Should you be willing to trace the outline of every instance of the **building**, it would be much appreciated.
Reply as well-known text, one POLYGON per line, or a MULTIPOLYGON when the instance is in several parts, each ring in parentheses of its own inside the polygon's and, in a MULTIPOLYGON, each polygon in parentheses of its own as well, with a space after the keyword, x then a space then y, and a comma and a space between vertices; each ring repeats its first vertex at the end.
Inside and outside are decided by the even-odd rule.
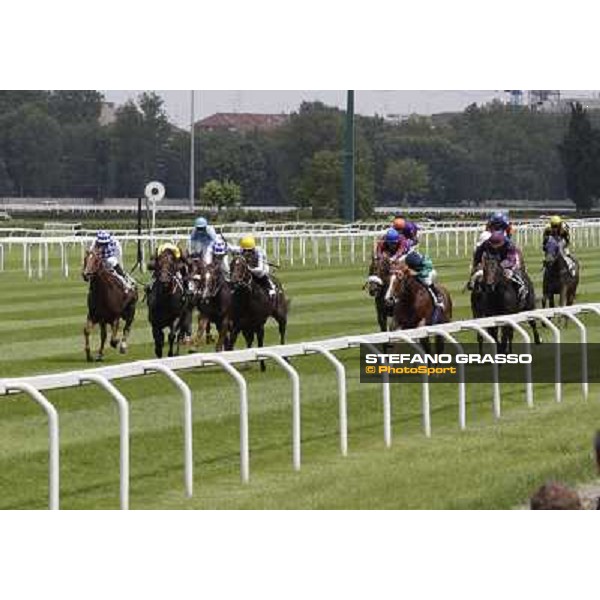
POLYGON ((255 131, 266 131, 276 129, 288 121, 290 115, 282 114, 237 113, 216 113, 195 123, 195 128, 198 130, 208 131, 225 130, 245 133, 255 131))
POLYGON ((98 121, 101 126, 106 126, 112 124, 116 119, 116 112, 115 103, 111 102, 102 102, 101 107, 100 114, 98 118, 98 121))

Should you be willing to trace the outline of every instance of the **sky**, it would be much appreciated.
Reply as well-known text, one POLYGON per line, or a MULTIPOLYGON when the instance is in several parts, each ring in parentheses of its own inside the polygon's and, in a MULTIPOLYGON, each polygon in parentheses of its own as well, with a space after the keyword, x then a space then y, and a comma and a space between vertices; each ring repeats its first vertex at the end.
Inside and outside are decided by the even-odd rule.
MULTIPOLYGON (((346 92, 342 90, 319 91, 315 90, 264 90, 222 91, 195 91, 195 114, 197 120, 218 112, 231 112, 288 113, 297 109, 302 101, 320 100, 330 105, 345 106, 346 92)), ((460 111, 473 102, 484 103, 496 98, 505 100, 509 96, 501 91, 396 91, 392 90, 378 91, 364 91, 356 90, 355 95, 355 109, 357 113, 366 115, 409 114, 413 113, 430 114, 447 111, 460 111)), ((155 90, 165 101, 165 105, 171 120, 181 126, 189 125, 191 91, 155 90)), ((141 90, 103 90, 107 100, 119 104, 139 94, 141 90)))

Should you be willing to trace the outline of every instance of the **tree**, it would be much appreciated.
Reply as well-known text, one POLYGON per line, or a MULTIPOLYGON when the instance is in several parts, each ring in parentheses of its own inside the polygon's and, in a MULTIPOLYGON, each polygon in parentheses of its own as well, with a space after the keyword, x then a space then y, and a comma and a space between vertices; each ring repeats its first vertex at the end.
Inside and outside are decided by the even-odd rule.
POLYGON ((305 161, 301 179, 296 193, 301 206, 311 206, 314 218, 337 217, 342 195, 342 170, 343 166, 341 153, 329 150, 322 150, 315 153, 312 158, 305 161))
POLYGON ((567 133, 559 147, 559 151, 564 169, 568 194, 579 210, 586 210, 590 208, 594 197, 597 197, 600 190, 599 186, 600 152, 600 137, 597 130, 593 129, 586 112, 580 103, 576 103, 571 106, 571 116, 567 133))
POLYGON ((221 181, 213 179, 204 184, 200 191, 200 198, 203 203, 213 207, 218 211, 225 207, 231 208, 240 204, 242 196, 240 186, 228 179, 221 181))
POLYGON ((384 184, 384 188, 387 194, 397 202, 405 202, 413 198, 417 198, 427 194, 429 187, 429 174, 427 166, 411 158, 388 162, 385 173, 384 184))

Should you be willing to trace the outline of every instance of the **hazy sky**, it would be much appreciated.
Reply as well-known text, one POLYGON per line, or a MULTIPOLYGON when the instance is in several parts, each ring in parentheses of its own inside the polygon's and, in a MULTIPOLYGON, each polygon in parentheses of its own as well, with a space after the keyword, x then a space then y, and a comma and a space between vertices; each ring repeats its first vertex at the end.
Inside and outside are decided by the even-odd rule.
MULTIPOLYGON (((303 100, 319 100, 331 105, 345 106, 346 91, 275 90, 255 91, 195 91, 195 109, 196 119, 202 118, 217 112, 254 112, 271 113, 290 112, 296 109, 303 100)), ((505 99, 507 95, 502 92, 487 91, 355 91, 355 108, 358 113, 367 115, 397 113, 403 114, 412 113, 429 114, 446 111, 461 110, 473 102, 482 103, 497 97, 505 99)), ((164 98, 167 110, 172 120, 179 125, 188 125, 190 120, 190 91, 172 91, 155 90, 164 98)), ((120 104, 130 97, 134 97, 140 90, 116 91, 105 91, 106 99, 120 104)))

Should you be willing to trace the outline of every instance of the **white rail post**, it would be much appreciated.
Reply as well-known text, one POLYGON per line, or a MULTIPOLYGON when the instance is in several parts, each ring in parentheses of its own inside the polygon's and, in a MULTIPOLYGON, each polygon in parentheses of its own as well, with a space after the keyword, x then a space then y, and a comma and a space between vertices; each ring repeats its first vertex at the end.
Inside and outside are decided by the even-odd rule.
MULTIPOLYGON (((466 430, 466 385, 465 368, 463 363, 458 363, 458 370, 459 379, 458 388, 459 416, 459 426, 461 430, 466 430)), ((451 335, 443 329, 437 329, 434 327, 429 327, 425 330, 432 335, 441 335, 444 339, 453 344, 460 354, 464 354, 464 349, 460 343, 451 335)))
MULTIPOLYGON (((493 411, 495 419, 499 419, 501 415, 501 400, 499 378, 499 367, 497 363, 492 363, 493 381, 493 411)), ((470 329, 475 331, 481 335, 488 343, 492 344, 495 354, 496 350, 496 342, 492 336, 482 327, 475 323, 461 323, 461 327, 465 329, 470 329)))
MULTIPOLYGON (((430 400, 428 376, 425 373, 422 377, 422 415, 424 432, 427 438, 431 437, 431 419, 430 400)), ((392 343, 396 341, 404 341, 413 347, 419 354, 424 355, 424 349, 408 335, 398 331, 390 332, 389 342, 392 343)))
POLYGON ((49 510, 59 510, 59 421, 57 412, 54 406, 35 388, 31 385, 25 382, 14 382, 6 385, 6 391, 14 390, 22 392, 28 395, 44 409, 48 418, 49 467, 49 510))
POLYGON ((87 382, 94 383, 101 387, 110 394, 118 406, 120 425, 120 506, 122 510, 128 510, 129 506, 129 407, 128 402, 121 392, 107 379, 103 376, 92 373, 83 373, 79 375, 79 382, 83 383, 87 382))
POLYGON ((283 357, 273 351, 260 349, 256 351, 256 359, 270 358, 279 364, 288 374, 292 384, 292 443, 293 465, 294 470, 299 471, 301 467, 301 417, 300 412, 301 408, 300 403, 300 381, 298 373, 283 357))
MULTIPOLYGON (((384 437, 384 443, 387 448, 391 447, 392 442, 391 419, 391 410, 390 391, 389 374, 384 373, 382 380, 383 421, 384 437)), ((355 336, 348 340, 348 347, 351 348, 363 344, 369 348, 371 352, 379 354, 379 349, 372 343, 363 338, 355 336)))
POLYGON ((182 395, 183 405, 184 454, 184 486, 187 497, 193 497, 193 440, 192 399, 192 393, 189 387, 173 370, 158 362, 152 362, 144 366, 144 372, 158 372, 164 374, 180 391, 182 395))
POLYGON ((535 318, 538 319, 548 327, 552 331, 554 339, 555 349, 555 398, 556 402, 561 402, 562 400, 561 366, 561 359, 560 346, 561 338, 560 331, 556 325, 550 321, 550 319, 543 315, 532 313, 535 314, 535 318))
POLYGON ((588 399, 589 392, 588 375, 587 339, 587 330, 582 321, 566 308, 561 308, 556 311, 573 322, 579 328, 580 334, 581 358, 581 373, 582 381, 581 381, 584 400, 588 399))
MULTIPOLYGON (((496 321, 500 325, 505 324, 510 326, 518 332, 522 337, 529 353, 530 353, 531 343, 531 338, 524 328, 508 316, 504 316, 496 321)), ((531 364, 527 363, 525 366, 526 382, 525 380, 526 392, 526 402, 529 407, 533 407, 533 392, 532 373, 531 364)))
POLYGON ((235 380, 238 385, 239 391, 240 415, 240 465, 241 479, 243 483, 248 483, 250 474, 249 467, 249 444, 248 421, 248 402, 247 383, 244 377, 228 362, 223 357, 213 354, 208 355, 197 356, 198 366, 202 366, 214 364, 222 368, 235 380))
POLYGON ((4 266, 5 262, 5 258, 4 244, 0 244, 0 271, 4 271, 5 267, 4 266))
POLYGON ((346 380, 346 372, 343 364, 331 351, 316 343, 312 343, 303 345, 304 353, 318 353, 325 357, 334 367, 336 372, 338 387, 339 417, 340 449, 343 456, 347 455, 348 448, 347 429, 347 403, 346 380))

